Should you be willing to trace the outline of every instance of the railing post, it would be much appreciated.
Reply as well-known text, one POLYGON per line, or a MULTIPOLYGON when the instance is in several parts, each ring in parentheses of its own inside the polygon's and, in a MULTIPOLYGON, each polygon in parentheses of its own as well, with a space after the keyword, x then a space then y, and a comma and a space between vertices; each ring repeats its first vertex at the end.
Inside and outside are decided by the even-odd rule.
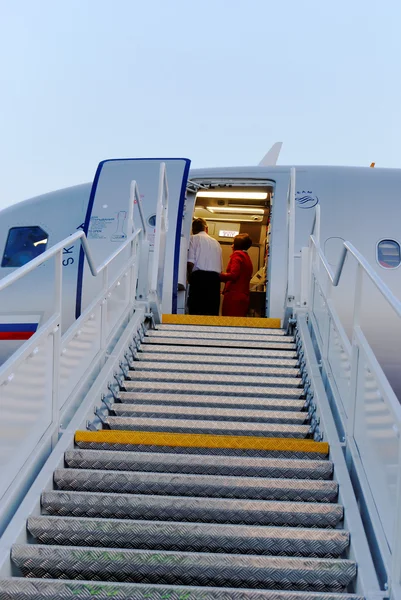
POLYGON ((300 304, 301 308, 310 307, 310 296, 311 280, 310 259, 311 247, 302 247, 301 250, 301 281, 300 300, 300 304))
MULTIPOLYGON (((394 531, 392 547, 392 561, 390 575, 390 590, 395 587, 399 588, 401 584, 401 471, 399 467, 397 477, 397 486, 396 505, 395 516, 394 531)), ((399 454, 398 465, 401 465, 401 442, 399 445, 399 454)))
POLYGON ((100 346, 101 350, 104 350, 106 348, 107 338, 107 323, 108 293, 108 266, 106 266, 103 271, 102 282, 102 291, 103 299, 101 305, 101 323, 100 346))
POLYGON ((54 308, 53 312, 58 322, 52 333, 53 337, 52 358, 52 424, 54 431, 52 438, 52 447, 54 448, 58 440, 59 433, 60 393, 60 365, 61 343, 61 328, 62 306, 62 249, 55 254, 54 259, 55 263, 54 266, 55 270, 54 275, 54 308))
POLYGON ((295 293, 294 286, 294 271, 295 235, 295 197, 296 175, 295 168, 291 168, 290 177, 289 197, 288 202, 288 261, 287 265, 288 283, 287 291, 286 306, 294 306, 295 293))
MULTIPOLYGON (((363 269, 358 261, 355 284, 355 288, 353 312, 352 335, 351 362, 350 385, 347 424, 346 428, 348 439, 354 439, 354 432, 356 405, 358 389, 359 355, 359 347, 358 338, 356 334, 360 326, 361 301, 362 297, 363 269)), ((350 462, 350 446, 347 442, 346 453, 346 458, 348 465, 350 462)))

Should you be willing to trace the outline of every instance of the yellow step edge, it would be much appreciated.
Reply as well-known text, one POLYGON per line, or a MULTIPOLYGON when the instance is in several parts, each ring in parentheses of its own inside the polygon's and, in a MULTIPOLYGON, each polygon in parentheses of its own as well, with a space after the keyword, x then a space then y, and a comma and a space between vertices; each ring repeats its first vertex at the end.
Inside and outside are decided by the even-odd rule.
POLYGON ((289 438, 269 438, 246 436, 212 435, 208 434, 190 434, 155 432, 145 432, 114 430, 86 431, 76 431, 75 442, 119 444, 126 445, 143 445, 227 449, 261 450, 299 452, 329 454, 329 446, 327 442, 316 442, 312 440, 289 438))
POLYGON ((176 314, 162 314, 162 324, 193 325, 216 326, 249 327, 276 329, 282 328, 280 319, 272 318, 234 317, 211 316, 176 314))

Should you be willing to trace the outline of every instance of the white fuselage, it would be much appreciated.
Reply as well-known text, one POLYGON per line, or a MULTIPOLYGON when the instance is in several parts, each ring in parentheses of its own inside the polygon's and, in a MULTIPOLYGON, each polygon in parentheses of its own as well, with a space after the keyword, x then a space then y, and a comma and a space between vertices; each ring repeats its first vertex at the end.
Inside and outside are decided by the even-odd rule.
MULTIPOLYGON (((343 240, 351 240, 397 297, 401 297, 401 271, 396 263, 389 265, 378 254, 378 245, 385 239, 401 246, 401 204, 398 197, 401 186, 401 170, 341 167, 296 166, 295 254, 307 245, 314 216, 314 206, 319 202, 321 209, 321 245, 333 270, 338 262, 343 240)), ((175 175, 171 166, 170 202, 163 295, 163 312, 174 312, 183 309, 183 292, 177 286, 185 276, 186 255, 195 203, 197 185, 221 185, 225 183, 244 188, 257 182, 272 189, 270 241, 267 290, 266 316, 283 319, 286 302, 288 258, 288 195, 291 167, 278 166, 264 167, 240 167, 190 170, 189 179, 195 186, 189 186, 185 199, 180 197, 181 171, 175 175)), ((42 195, 9 207, 1 212, 0 227, 0 279, 18 267, 2 265, 11 228, 38 227, 46 233, 48 248, 84 226, 93 185, 89 183, 42 195)), ((42 322, 51 306, 52 265, 46 264, 39 268, 34 276, 25 278, 0 294, 0 364, 23 342, 24 336, 6 337, 13 325, 34 325, 42 322)), ((383 302, 367 289, 366 300, 363 307, 363 324, 367 336, 397 392, 400 393, 401 377, 397 371, 397 345, 400 333, 392 330, 392 315, 383 302)), ((95 285, 88 274, 83 272, 79 281, 79 245, 65 249, 63 265, 63 289, 67 301, 62 324, 64 332, 79 313, 79 304, 88 303, 95 292, 95 285)), ((154 230, 155 192, 150 183, 153 171, 146 172, 147 161, 143 161, 139 168, 136 164, 135 179, 141 191, 150 240, 154 230)), ((349 292, 355 273, 353 261, 347 261, 342 282, 333 294, 333 300, 342 319, 346 324, 350 317, 351 298, 349 292)), ((108 183, 108 208, 114 241, 123 225, 121 214, 130 193, 113 205, 113 178, 108 183)), ((102 243, 102 225, 88 242, 97 248, 102 258, 112 251, 111 235, 102 243)), ((300 260, 295 259, 295 306, 300 306, 300 260)), ((167 178, 169 178, 169 166, 167 161, 167 178)))

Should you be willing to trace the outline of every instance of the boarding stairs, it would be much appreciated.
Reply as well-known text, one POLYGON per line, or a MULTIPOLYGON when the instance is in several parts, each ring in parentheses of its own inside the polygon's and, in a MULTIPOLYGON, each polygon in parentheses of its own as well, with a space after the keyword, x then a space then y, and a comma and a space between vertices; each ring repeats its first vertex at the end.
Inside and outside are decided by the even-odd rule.
POLYGON ((339 482, 328 442, 321 441, 301 341, 276 328, 232 327, 222 326, 173 324, 149 325, 131 349, 131 356, 96 416, 102 423, 101 427, 90 425, 75 433, 75 440, 54 472, 52 489, 42 491, 39 510, 27 517, 27 543, 15 543, 10 551, 13 576, 0 579, 0 600, 70 600, 74 598, 178 600, 287 600, 363 598, 356 593, 357 569, 355 554, 350 548, 350 533, 339 492, 339 482))

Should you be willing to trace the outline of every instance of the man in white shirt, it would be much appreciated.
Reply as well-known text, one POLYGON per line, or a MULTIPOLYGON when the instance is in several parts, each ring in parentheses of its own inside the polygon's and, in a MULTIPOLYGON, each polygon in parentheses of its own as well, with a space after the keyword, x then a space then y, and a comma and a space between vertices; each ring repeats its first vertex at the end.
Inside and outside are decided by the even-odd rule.
POLYGON ((219 315, 220 297, 220 274, 222 270, 222 251, 219 243, 214 239, 208 235, 208 227, 206 221, 201 218, 195 218, 192 224, 192 234, 189 245, 188 258, 188 279, 190 286, 188 300, 188 308, 189 314, 198 315, 219 315))

